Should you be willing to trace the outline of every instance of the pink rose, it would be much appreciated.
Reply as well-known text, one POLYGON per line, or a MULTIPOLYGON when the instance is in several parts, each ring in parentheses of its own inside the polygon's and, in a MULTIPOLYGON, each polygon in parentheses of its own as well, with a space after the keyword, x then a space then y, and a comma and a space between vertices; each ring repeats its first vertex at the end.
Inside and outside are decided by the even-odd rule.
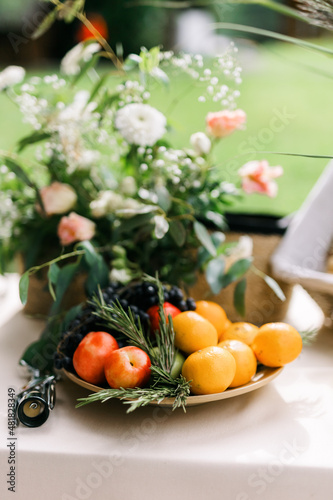
POLYGON ((72 212, 67 216, 62 217, 59 223, 57 232, 60 242, 64 246, 66 246, 77 241, 91 240, 95 234, 96 224, 90 220, 75 213, 76 212, 72 212))
POLYGON ((271 167, 265 159, 261 161, 252 161, 247 163, 239 169, 238 173, 242 179, 242 189, 248 194, 256 192, 268 195, 270 197, 274 197, 277 195, 278 187, 276 183, 273 179, 280 177, 283 173, 283 168, 280 166, 271 167))
POLYGON ((234 131, 242 128, 246 121, 246 114, 243 110, 239 109, 234 111, 226 110, 221 111, 217 112, 211 112, 207 114, 206 120, 207 128, 209 133, 213 136, 217 138, 222 138, 230 134, 234 131))
MULTIPOLYGON (((44 208, 47 215, 60 214, 66 213, 73 208, 76 203, 77 199, 76 193, 72 187, 67 184, 62 183, 58 182, 53 182, 51 185, 43 187, 40 191, 40 193, 44 208)), ((41 212, 41 207, 39 206, 36 208, 41 212)))

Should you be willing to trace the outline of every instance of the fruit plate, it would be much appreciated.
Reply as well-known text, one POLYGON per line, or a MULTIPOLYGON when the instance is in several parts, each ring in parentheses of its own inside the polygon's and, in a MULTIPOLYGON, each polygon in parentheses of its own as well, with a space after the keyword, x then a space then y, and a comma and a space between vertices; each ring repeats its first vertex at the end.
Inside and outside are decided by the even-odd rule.
MULTIPOLYGON (((204 395, 194 395, 187 398, 186 406, 193 406, 238 396, 258 389, 266 385, 279 375, 283 369, 283 367, 275 368, 271 368, 260 365, 255 375, 250 382, 242 386, 235 388, 230 388, 221 393, 217 393, 204 395)), ((63 371, 68 378, 73 382, 93 392, 98 392, 106 388, 98 387, 83 380, 67 370, 63 369, 63 371)), ((174 403, 174 398, 166 398, 159 402, 155 401, 148 404, 153 405, 157 405, 165 407, 172 407, 174 403)))

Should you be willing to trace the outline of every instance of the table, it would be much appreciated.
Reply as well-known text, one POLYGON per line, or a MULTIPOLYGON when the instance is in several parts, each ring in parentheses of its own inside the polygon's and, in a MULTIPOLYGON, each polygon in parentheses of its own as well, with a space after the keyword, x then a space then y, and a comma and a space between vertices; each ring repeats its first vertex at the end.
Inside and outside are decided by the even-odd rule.
MULTIPOLYGON (((315 344, 304 348, 300 357, 284 369, 280 376, 266 386, 252 393, 200 406, 188 408, 187 413, 154 407, 141 408, 126 416, 124 404, 116 400, 102 404, 98 403, 75 409, 76 398, 86 396, 87 391, 64 379, 57 384, 57 404, 47 421, 42 427, 30 429, 21 425, 15 430, 16 476, 16 493, 9 492, 6 485, 8 469, 7 390, 12 386, 17 392, 27 380, 16 363, 26 345, 37 338, 43 326, 43 322, 23 316, 17 294, 17 277, 13 276, 8 279, 8 293, 0 299, 1 386, 1 473, 0 498, 54 500, 92 499, 96 500, 161 499, 258 500, 332 500, 333 481, 333 330, 321 329, 315 344)), ((298 320, 302 322, 319 321, 319 316, 308 296, 299 290, 292 302, 288 317, 290 321, 298 320)))

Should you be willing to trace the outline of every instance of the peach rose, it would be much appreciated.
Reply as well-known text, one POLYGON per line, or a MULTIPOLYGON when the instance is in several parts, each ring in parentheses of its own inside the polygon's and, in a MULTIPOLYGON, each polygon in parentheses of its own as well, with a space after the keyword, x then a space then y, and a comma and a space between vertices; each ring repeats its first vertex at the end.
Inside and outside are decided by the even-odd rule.
POLYGON ((278 187, 274 179, 283 175, 283 168, 280 166, 271 167, 265 159, 260 161, 252 161, 247 163, 239 169, 238 173, 242 179, 242 188, 246 193, 250 194, 255 192, 268 195, 270 197, 274 197, 277 195, 278 187))
POLYGON ((66 246, 77 241, 81 241, 88 240, 92 239, 95 233, 96 224, 90 220, 75 213, 76 212, 72 212, 67 216, 62 217, 59 223, 57 232, 60 242, 64 246, 66 246))
POLYGON ((210 134, 214 137, 218 138, 222 138, 230 134, 234 131, 242 128, 246 121, 246 114, 243 110, 239 109, 234 111, 226 110, 221 111, 217 112, 209 112, 206 118, 207 129, 210 134))
MULTIPOLYGON (((41 198, 44 206, 45 211, 47 215, 60 214, 66 213, 73 208, 76 203, 77 199, 76 193, 72 187, 67 184, 62 183, 58 182, 53 182, 51 185, 43 187, 40 191, 41 198)), ((38 207, 38 208, 40 212, 40 207, 38 207)))

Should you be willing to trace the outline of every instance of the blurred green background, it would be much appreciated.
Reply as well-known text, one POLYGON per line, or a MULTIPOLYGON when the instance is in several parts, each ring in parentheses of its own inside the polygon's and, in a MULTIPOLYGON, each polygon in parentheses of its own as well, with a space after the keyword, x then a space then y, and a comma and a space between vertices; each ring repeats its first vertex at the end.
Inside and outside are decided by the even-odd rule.
MULTIPOLYGON (((246 111, 248 118, 246 130, 234 134, 220 142, 215 152, 216 163, 226 180, 236 181, 237 169, 248 160, 267 158, 272 165, 281 164, 286 174, 278 180, 279 192, 277 198, 271 199, 258 195, 245 196, 232 210, 283 215, 294 212, 300 207, 328 161, 324 159, 316 159, 270 154, 280 152, 326 155, 331 155, 331 118, 333 114, 333 104, 331 97, 333 70, 333 58, 288 44, 268 41, 255 37, 247 41, 233 37, 240 48, 240 62, 244 69, 239 106, 246 111)), ((29 38, 41 7, 45 13, 46 4, 38 4, 31 0, 2 0, 0 7, 0 69, 9 64, 20 64, 28 68, 29 75, 58 71, 58 61, 77 41, 78 22, 68 25, 58 22, 38 41, 32 42, 29 38)), ((86 4, 88 16, 90 10, 103 15, 107 23, 110 43, 114 48, 118 42, 122 44, 125 54, 138 51, 142 45, 149 47, 160 43, 166 48, 172 48, 176 42, 176 28, 179 11, 146 7, 127 7, 128 2, 120 1, 88 0, 86 4)), ((260 7, 240 6, 224 7, 214 6, 209 11, 214 19, 255 25, 289 34, 309 37, 322 35, 321 31, 282 17, 260 7)), ((201 89, 193 87, 185 96, 171 114, 172 130, 170 134, 175 146, 185 146, 193 132, 204 129, 206 112, 219 109, 198 101, 201 89)), ((18 138, 29 132, 29 127, 22 123, 20 113, 4 95, 0 95, 0 148, 11 149, 18 138)), ((179 76, 172 94, 161 90, 154 95, 154 101, 161 111, 166 111, 170 102, 188 88, 189 83, 185 76, 179 76)), ((311 41, 333 48, 332 38, 322 36, 311 41)))

